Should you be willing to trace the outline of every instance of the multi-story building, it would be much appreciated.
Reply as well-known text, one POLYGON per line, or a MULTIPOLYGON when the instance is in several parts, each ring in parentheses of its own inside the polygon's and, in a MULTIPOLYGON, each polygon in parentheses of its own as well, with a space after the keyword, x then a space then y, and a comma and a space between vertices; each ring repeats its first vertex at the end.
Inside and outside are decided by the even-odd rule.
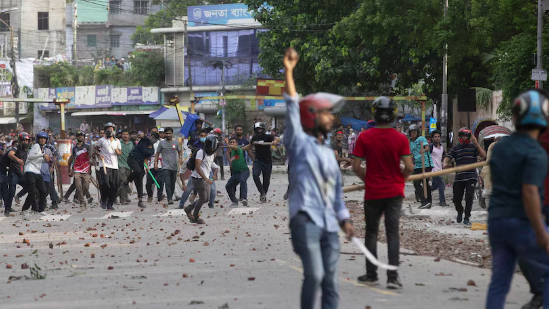
POLYGON ((73 56, 74 42, 74 30, 73 25, 75 5, 77 14, 76 48, 78 61, 89 62, 107 57, 114 57, 118 59, 126 57, 134 51, 135 45, 130 37, 135 32, 137 25, 143 25, 148 15, 156 12, 161 8, 152 0, 77 0, 67 1, 66 12, 67 56, 73 56))
POLYGON ((15 50, 16 55, 19 59, 26 58, 31 58, 52 57, 57 54, 64 54, 66 37, 65 32, 65 14, 66 0, 42 0, 38 1, 28 0, 2 0, 0 3, 0 43, 1 47, 0 50, 5 53, 0 56, 5 59, 11 47, 10 42, 10 26, 13 30, 15 50))

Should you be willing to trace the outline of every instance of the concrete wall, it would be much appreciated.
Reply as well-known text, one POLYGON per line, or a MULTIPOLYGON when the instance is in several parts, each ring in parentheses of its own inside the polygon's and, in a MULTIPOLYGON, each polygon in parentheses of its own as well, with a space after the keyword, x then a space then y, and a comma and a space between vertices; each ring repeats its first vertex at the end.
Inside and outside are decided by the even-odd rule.
MULTIPOLYGON (((2 0, 0 3, 0 10, 12 8, 18 8, 18 10, 10 12, 10 25, 14 27, 14 36, 20 41, 17 47, 21 58, 37 58, 39 50, 47 50, 51 56, 65 53, 65 28, 66 24, 65 15, 66 0, 49 0, 31 1, 9 0, 2 0), (38 12, 49 12, 49 30, 38 30, 38 12), (24 22, 20 23, 22 17, 24 22)), ((1 33, 5 35, 9 43, 9 31, 1 33)))

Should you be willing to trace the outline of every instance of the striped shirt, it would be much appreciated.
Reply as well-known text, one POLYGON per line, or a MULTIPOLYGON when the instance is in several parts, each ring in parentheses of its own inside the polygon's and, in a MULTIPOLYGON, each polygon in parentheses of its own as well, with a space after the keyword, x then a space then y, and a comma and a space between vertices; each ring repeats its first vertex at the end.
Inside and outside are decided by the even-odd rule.
MULTIPOLYGON (((459 166, 476 163, 479 152, 477 146, 472 143, 465 145, 459 144, 453 147, 448 153, 447 157, 456 161, 456 166, 459 166)), ((468 171, 460 172, 456 173, 455 182, 462 181, 467 181, 472 179, 477 180, 477 174, 476 170, 470 170, 468 171)))

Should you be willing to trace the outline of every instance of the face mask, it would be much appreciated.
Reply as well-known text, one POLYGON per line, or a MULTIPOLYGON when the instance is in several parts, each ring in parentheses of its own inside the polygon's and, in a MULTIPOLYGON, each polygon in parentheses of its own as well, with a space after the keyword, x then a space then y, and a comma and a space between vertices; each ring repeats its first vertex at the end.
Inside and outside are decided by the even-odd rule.
POLYGON ((107 137, 112 137, 113 135, 113 131, 111 130, 107 130, 105 133, 107 137))
POLYGON ((200 137, 200 142, 204 143, 206 140, 205 136, 204 138, 203 136, 201 139, 200 137))

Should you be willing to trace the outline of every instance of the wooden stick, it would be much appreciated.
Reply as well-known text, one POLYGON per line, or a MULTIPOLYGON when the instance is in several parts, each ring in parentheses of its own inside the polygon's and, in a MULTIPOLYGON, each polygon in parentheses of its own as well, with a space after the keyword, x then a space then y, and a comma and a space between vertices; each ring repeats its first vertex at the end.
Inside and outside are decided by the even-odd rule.
MULTIPOLYGON (((439 171, 419 174, 413 175, 408 178, 407 181, 412 181, 444 175, 454 173, 466 171, 474 169, 488 165, 488 161, 479 162, 475 163, 452 168, 446 169, 439 171)), ((356 191, 365 189, 365 185, 354 185, 350 186, 343 187, 343 191, 344 193, 356 191)))
MULTIPOLYGON (((422 113, 422 137, 425 137, 425 119, 426 115, 425 110, 425 101, 421 101, 422 113)), ((425 174, 425 156, 424 147, 425 146, 421 145, 421 149, 424 153, 420 153, 422 157, 422 173, 425 174)), ((427 183, 426 178, 423 178, 423 185, 424 197, 427 201, 427 183)))
POLYGON ((104 174, 107 175, 107 172, 105 164, 104 159, 105 158, 101 157, 101 162, 102 160, 104 174))
POLYGON ((264 143, 258 142, 253 142, 254 145, 267 145, 265 146, 269 145, 269 146, 274 144, 271 142, 262 142, 264 143))

